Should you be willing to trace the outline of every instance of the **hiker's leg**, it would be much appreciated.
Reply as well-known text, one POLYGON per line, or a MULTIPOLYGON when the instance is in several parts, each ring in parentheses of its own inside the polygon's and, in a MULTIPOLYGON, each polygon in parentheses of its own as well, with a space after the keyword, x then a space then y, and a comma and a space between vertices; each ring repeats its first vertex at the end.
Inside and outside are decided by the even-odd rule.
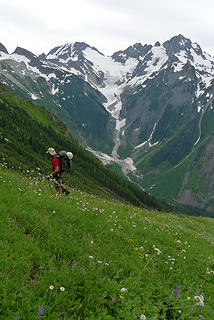
POLYGON ((65 193, 63 194, 68 195, 70 193, 63 183, 61 181, 62 193, 65 193))
POLYGON ((62 193, 62 188, 60 180, 60 176, 56 174, 56 175, 53 176, 53 180, 55 187, 56 190, 55 195, 57 195, 61 193, 62 193))
POLYGON ((59 173, 53 176, 55 177, 53 177, 54 181, 56 190, 56 195, 60 194, 61 193, 66 194, 64 195, 68 195, 70 193, 64 185, 62 181, 62 175, 59 173))
POLYGON ((61 192, 66 195, 68 195, 70 193, 65 186, 62 180, 62 176, 63 172, 61 172, 60 176, 60 180, 59 180, 61 187, 61 192))

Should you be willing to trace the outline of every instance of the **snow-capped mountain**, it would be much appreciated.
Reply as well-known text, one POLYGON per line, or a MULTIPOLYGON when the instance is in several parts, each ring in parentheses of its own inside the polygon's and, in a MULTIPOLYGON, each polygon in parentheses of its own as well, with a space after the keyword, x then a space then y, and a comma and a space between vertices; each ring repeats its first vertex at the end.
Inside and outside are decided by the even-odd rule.
POLYGON ((137 43, 125 50, 116 52, 111 56, 105 56, 95 48, 83 42, 70 43, 54 48, 47 54, 42 54, 38 57, 25 49, 18 47, 12 54, 0 43, 0 80, 8 85, 17 93, 36 102, 44 105, 62 119, 67 126, 82 144, 92 149, 103 162, 116 162, 124 171, 130 178, 160 196, 194 206, 209 209, 211 199, 204 197, 203 192, 211 192, 213 185, 211 181, 213 177, 208 167, 212 158, 209 151, 214 147, 212 138, 214 119, 213 108, 214 80, 214 58, 203 51, 199 45, 181 35, 178 35, 163 43, 157 41, 154 45, 137 43), (195 179, 196 174, 205 191, 195 191, 191 184, 191 179, 195 179), (176 187, 168 188, 172 183, 171 178, 182 171, 180 179, 176 180, 176 187), (193 164, 200 159, 197 170, 193 164), (207 150, 204 154, 201 150, 207 150))

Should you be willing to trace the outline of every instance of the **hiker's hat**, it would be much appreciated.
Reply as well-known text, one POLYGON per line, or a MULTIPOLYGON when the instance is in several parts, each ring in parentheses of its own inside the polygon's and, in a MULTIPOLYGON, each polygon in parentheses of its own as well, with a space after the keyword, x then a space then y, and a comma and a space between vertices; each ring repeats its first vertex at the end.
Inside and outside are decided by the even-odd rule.
POLYGON ((56 153, 55 149, 53 148, 47 148, 49 149, 45 152, 51 155, 55 155, 56 153))
POLYGON ((71 152, 67 152, 67 155, 70 160, 74 159, 73 158, 73 153, 71 152))

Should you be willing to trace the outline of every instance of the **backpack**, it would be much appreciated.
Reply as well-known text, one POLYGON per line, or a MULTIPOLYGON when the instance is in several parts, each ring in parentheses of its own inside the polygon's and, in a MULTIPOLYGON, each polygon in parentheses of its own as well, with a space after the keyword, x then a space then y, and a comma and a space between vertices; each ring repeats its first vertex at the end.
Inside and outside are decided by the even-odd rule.
POLYGON ((67 155, 66 151, 61 151, 59 152, 60 162, 60 170, 61 172, 68 171, 71 167, 71 161, 67 155))

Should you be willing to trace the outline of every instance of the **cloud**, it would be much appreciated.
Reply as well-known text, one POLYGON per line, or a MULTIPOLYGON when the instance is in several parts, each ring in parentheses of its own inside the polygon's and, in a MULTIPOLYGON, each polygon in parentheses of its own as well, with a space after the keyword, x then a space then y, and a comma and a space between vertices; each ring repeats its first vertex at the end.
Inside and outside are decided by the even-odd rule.
POLYGON ((14 6, 10 5, 12 4, 2 4, 1 7, 1 16, 0 25, 4 26, 5 29, 9 26, 14 26, 15 28, 26 29, 27 26, 30 29, 34 29, 38 30, 38 28, 42 30, 44 29, 45 25, 42 20, 38 17, 40 16, 29 16, 29 12, 23 8, 22 7, 14 6))
POLYGON ((175 35, 180 33, 198 43, 209 51, 213 46, 213 37, 212 32, 214 28, 214 21, 212 16, 214 9, 214 5, 213 0, 187 0, 172 1, 170 0, 100 0, 80 0, 76 1, 64 0, 57 2, 50 0, 38 0, 33 2, 24 0, 1 0, 0 4, 1 20, 0 18, 1 37, 0 41, 7 46, 24 46, 37 54, 48 51, 54 46, 69 42, 78 41, 84 41, 97 48, 105 53, 110 54, 116 51, 124 48, 137 42, 148 43, 152 44, 158 40, 162 43, 175 35))
MULTIPOLYGON (((91 5, 92 11, 94 6, 106 12, 106 21, 104 21, 102 26, 99 27, 99 32, 103 31, 103 35, 111 34, 113 38, 118 37, 118 41, 126 39, 132 43, 135 41, 140 41, 144 43, 151 43, 158 40, 162 42, 177 34, 181 33, 185 36, 190 38, 195 42, 209 44, 208 47, 212 45, 213 41, 212 31, 214 26, 212 15, 214 8, 214 3, 210 0, 198 1, 196 4, 195 0, 182 0, 178 1, 164 0, 161 1, 157 0, 144 1, 146 0, 116 0, 86 0, 84 1, 91 5), (111 24, 111 12, 119 12, 124 19, 122 23, 119 19, 117 24, 111 24)), ((96 31, 94 27, 92 31, 96 31)))

